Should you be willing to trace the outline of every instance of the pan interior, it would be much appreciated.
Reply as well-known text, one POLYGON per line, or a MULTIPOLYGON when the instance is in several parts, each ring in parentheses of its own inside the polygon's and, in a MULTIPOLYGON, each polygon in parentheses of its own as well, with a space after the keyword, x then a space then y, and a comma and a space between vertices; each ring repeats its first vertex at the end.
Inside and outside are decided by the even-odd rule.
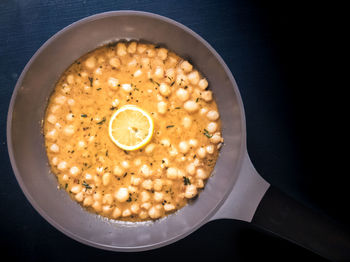
POLYGON ((206 42, 184 26, 165 18, 147 13, 127 11, 105 13, 82 20, 60 31, 41 47, 27 65, 17 83, 10 106, 8 121, 8 144, 11 161, 17 179, 26 196, 37 211, 54 226, 66 234, 81 242, 105 249, 130 251, 150 249, 167 244, 187 235, 206 221, 220 206, 236 180, 245 143, 244 113, 237 87, 230 73, 216 53, 206 42), (120 39, 132 39, 161 44, 192 62, 196 68, 206 76, 213 91, 221 114, 225 144, 222 149, 213 174, 199 198, 176 213, 158 221, 141 223, 125 223, 107 220, 85 211, 62 190, 57 190, 57 179, 50 172, 44 146, 41 125, 48 99, 61 73, 77 58, 99 46, 120 39))

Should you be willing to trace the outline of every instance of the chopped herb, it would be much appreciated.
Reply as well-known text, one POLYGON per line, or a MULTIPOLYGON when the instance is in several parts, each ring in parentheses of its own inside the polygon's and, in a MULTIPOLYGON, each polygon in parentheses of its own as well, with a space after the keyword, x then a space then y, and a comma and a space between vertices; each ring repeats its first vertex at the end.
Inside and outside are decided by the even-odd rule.
POLYGON ((172 87, 174 85, 175 81, 174 81, 169 85, 172 87))
POLYGON ((81 114, 81 118, 82 117, 86 118, 88 116, 85 114, 81 114))
POLYGON ((126 177, 128 173, 127 172, 122 176, 125 177, 126 177))
POLYGON ((66 190, 68 186, 68 185, 66 182, 65 187, 66 190))
POLYGON ((125 201, 130 202, 132 201, 132 199, 129 195, 129 198, 125 201))
POLYGON ((193 156, 193 160, 194 159, 197 157, 196 154, 193 156))
POLYGON ((183 179, 184 185, 191 185, 191 183, 189 179, 190 178, 188 178, 184 176, 183 175, 183 179))
POLYGON ((103 119, 99 122, 97 122, 98 125, 102 125, 106 120, 106 118, 104 116, 103 119))
POLYGON ((189 86, 185 86, 184 89, 187 89, 188 87, 189 86))
POLYGON ((108 149, 105 154, 107 157, 108 155, 108 149))
POLYGON ((175 107, 175 109, 181 109, 181 107, 175 107))
POLYGON ((83 181, 82 185, 84 186, 86 190, 88 189, 92 189, 92 187, 84 181, 83 181))
POLYGON ((98 91, 102 89, 103 88, 97 88, 96 90, 98 91))
POLYGON ((117 109, 117 107, 113 107, 113 105, 110 109, 110 110, 114 111, 113 110, 117 109))
POLYGON ((166 126, 166 128, 171 128, 175 126, 173 125, 170 125, 166 126))
MULTIPOLYGON (((124 150, 124 153, 127 154, 128 154, 128 151, 124 150)), ((142 152, 141 150, 140 152, 142 152)))
POLYGON ((160 86, 160 84, 152 79, 151 77, 150 80, 152 83, 157 85, 160 86))
POLYGON ((211 138, 213 135, 210 134, 208 130, 204 129, 204 133, 203 134, 209 138, 211 138))
POLYGON ((198 97, 196 100, 196 104, 199 100, 199 99, 198 97))
POLYGON ((90 82, 90 86, 93 87, 93 78, 92 77, 88 77, 88 78, 90 82))

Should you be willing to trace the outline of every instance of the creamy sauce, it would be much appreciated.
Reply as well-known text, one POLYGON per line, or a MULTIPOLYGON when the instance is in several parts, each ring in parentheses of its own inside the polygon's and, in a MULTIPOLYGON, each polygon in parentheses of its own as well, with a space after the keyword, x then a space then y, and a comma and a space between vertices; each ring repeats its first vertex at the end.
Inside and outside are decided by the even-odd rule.
POLYGON ((76 61, 62 74, 49 100, 44 121, 44 133, 47 153, 52 172, 57 176, 60 187, 66 190, 72 198, 88 210, 109 218, 130 221, 140 221, 160 218, 181 208, 202 190, 215 165, 222 142, 220 121, 217 106, 208 87, 208 82, 190 63, 164 48, 158 48, 154 45, 135 42, 120 42, 101 47, 83 56, 76 61), (144 147, 135 151, 125 151, 116 146, 108 135, 108 125, 110 117, 120 107, 128 104, 135 105, 150 113, 154 122, 154 133, 150 142, 144 147))

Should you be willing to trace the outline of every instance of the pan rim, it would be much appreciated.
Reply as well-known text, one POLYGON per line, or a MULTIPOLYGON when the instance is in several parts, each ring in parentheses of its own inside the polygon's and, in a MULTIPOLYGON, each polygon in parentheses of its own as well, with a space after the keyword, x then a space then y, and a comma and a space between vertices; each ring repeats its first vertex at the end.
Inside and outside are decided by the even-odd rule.
POLYGON ((16 98, 24 77, 34 61, 45 48, 53 42, 62 34, 69 30, 71 30, 80 25, 108 17, 115 16, 142 16, 156 19, 173 25, 190 34, 203 44, 215 57, 219 61, 231 83, 234 90, 237 96, 237 100, 240 111, 241 131, 242 136, 236 168, 237 175, 240 175, 243 160, 246 150, 246 126, 244 106, 237 84, 230 70, 222 58, 208 42, 195 32, 186 26, 172 19, 153 13, 141 11, 127 10, 111 11, 95 14, 81 19, 70 24, 57 32, 46 41, 33 55, 24 68, 16 83, 10 102, 7 117, 7 147, 11 165, 17 181, 22 191, 35 210, 50 224, 69 237, 81 243, 97 248, 114 251, 124 251, 128 252, 137 251, 143 251, 161 247, 175 242, 187 236, 209 221, 223 204, 232 190, 234 185, 237 180, 238 176, 234 180, 222 199, 208 212, 206 216, 199 220, 190 230, 158 243, 134 247, 118 247, 94 242, 83 238, 59 224, 40 207, 36 201, 31 195, 22 179, 17 166, 13 150, 12 135, 12 120, 14 107, 16 98))

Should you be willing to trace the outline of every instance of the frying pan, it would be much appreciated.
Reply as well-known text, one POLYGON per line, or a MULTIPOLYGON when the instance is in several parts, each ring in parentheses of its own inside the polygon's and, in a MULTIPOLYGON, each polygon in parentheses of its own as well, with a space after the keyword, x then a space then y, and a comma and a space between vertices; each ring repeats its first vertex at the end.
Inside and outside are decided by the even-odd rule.
POLYGON ((205 40, 185 26, 167 18, 149 13, 133 11, 118 11, 98 14, 81 20, 68 26, 49 39, 34 55, 24 69, 15 87, 9 107, 7 125, 7 134, 8 150, 14 173, 20 186, 30 203, 49 223, 68 236, 87 245, 103 249, 117 251, 140 251, 158 248, 176 241, 188 235, 211 220, 226 218, 237 219, 251 223, 296 243, 327 258, 335 260, 345 260, 350 258, 350 241, 349 234, 333 221, 306 208, 270 185, 255 170, 249 158, 246 147, 246 132, 244 108, 237 85, 230 71, 220 56, 205 40), (142 222, 132 223, 108 220, 83 210, 76 202, 72 201, 64 190, 57 190, 57 179, 50 172, 41 129, 41 124, 48 99, 61 73, 74 61, 82 55, 101 45, 121 39, 133 39, 161 44, 190 60, 207 78, 214 93, 221 114, 224 144, 213 173, 200 197, 174 214, 154 222, 142 222))

